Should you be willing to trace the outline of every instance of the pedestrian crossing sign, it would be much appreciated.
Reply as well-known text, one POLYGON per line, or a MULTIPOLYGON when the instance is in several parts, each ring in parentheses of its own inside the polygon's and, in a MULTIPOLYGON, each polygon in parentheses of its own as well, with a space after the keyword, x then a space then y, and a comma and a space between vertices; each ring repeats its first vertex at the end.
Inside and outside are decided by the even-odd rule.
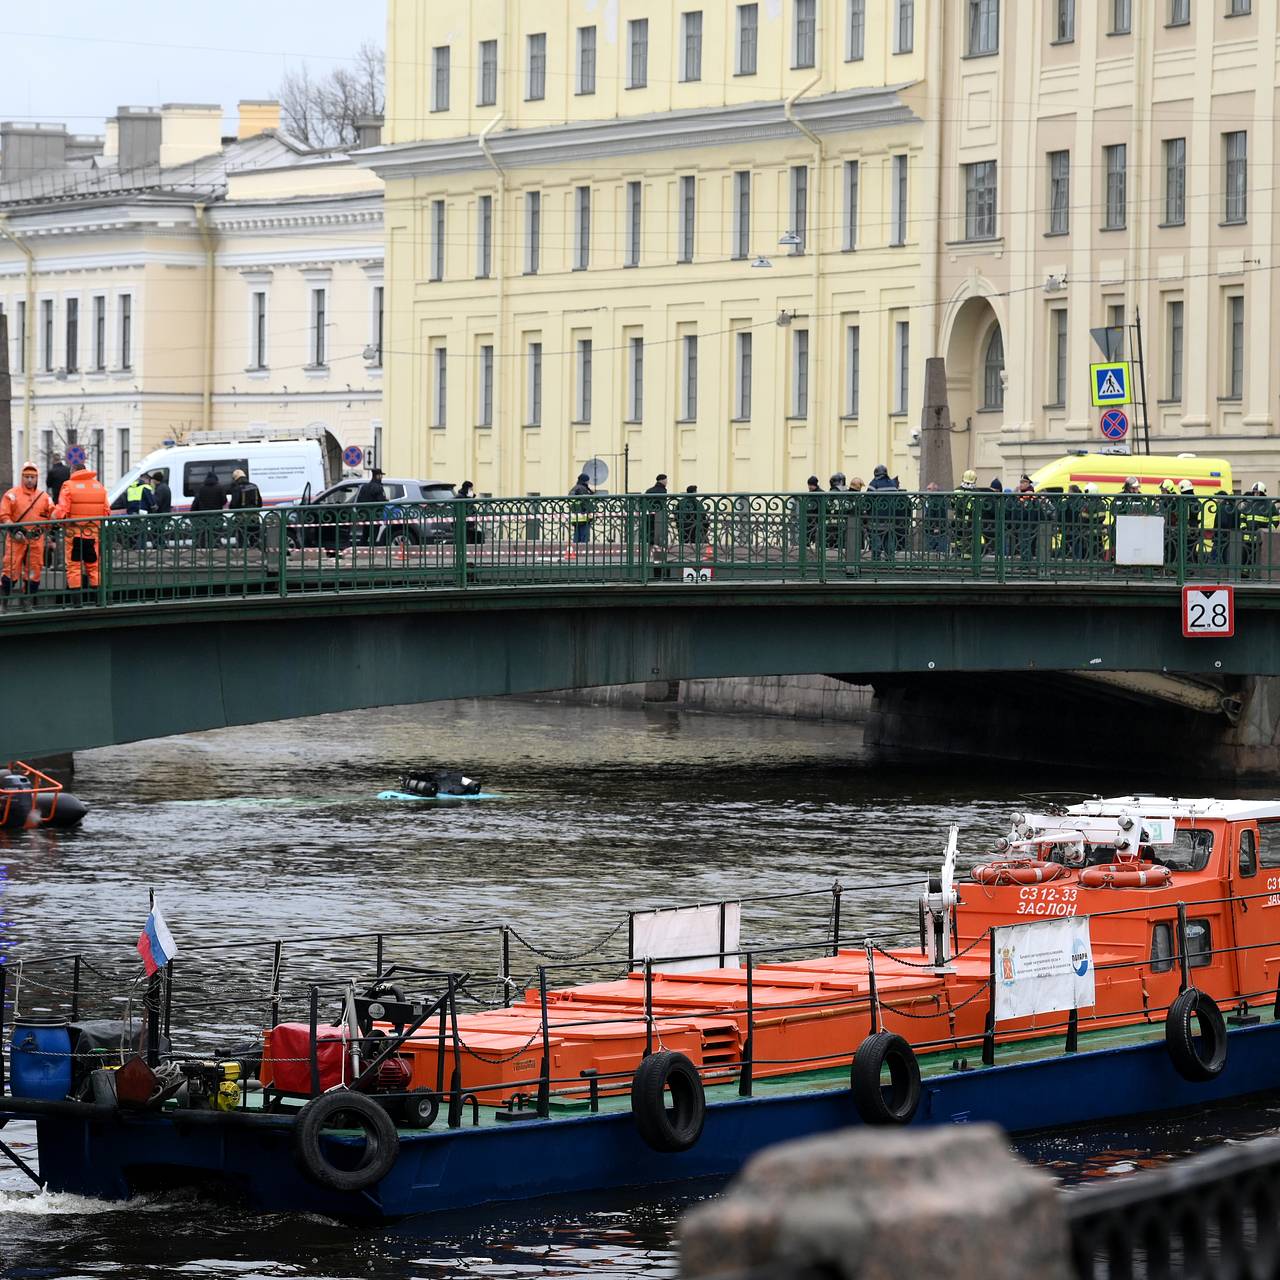
POLYGON ((1095 407, 1105 407, 1131 403, 1131 371, 1129 362, 1109 362, 1090 365, 1092 397, 1092 402, 1095 407))

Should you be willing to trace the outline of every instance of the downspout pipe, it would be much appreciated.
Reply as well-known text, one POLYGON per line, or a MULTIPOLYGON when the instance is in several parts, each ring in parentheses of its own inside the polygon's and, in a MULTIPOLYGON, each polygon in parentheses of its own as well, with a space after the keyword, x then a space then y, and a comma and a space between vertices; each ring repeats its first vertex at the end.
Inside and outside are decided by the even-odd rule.
POLYGON ((214 370, 215 278, 215 245, 213 235, 207 220, 207 204, 199 203, 194 206, 196 222, 205 255, 206 276, 204 330, 204 367, 202 377, 202 416, 205 430, 212 429, 212 397, 214 370))
POLYGON ((493 465, 495 494, 503 495, 502 446, 504 426, 503 414, 508 405, 505 351, 506 317, 506 246, 505 223, 507 216, 507 173, 493 153, 489 140, 490 135, 505 118, 505 112, 499 112, 482 130, 478 138, 480 148, 487 162, 498 175, 499 183, 498 207, 493 220, 494 239, 493 264, 496 276, 495 362, 497 366, 498 403, 494 406, 493 465))
POLYGON ((13 233, 4 218, 0 216, 0 234, 13 243, 25 257, 26 314, 22 339, 23 344, 22 365, 24 380, 23 407, 23 444, 29 455, 34 453, 31 429, 33 375, 33 342, 35 322, 34 253, 24 239, 13 233))
MULTIPOLYGON (((810 418, 814 425, 814 446, 815 468, 822 470, 819 444, 821 425, 824 421, 823 389, 825 385, 821 368, 822 343, 821 339, 822 231, 823 222, 822 179, 825 160, 825 147, 818 135, 796 117, 794 109, 798 100, 821 82, 822 72, 818 70, 809 81, 783 101, 784 118, 811 142, 814 148, 814 179, 811 206, 814 227, 812 237, 805 228, 806 251, 811 254, 813 312, 810 318, 810 358, 812 365, 810 381, 810 418)), ((821 29, 815 29, 815 49, 821 50, 821 29)))

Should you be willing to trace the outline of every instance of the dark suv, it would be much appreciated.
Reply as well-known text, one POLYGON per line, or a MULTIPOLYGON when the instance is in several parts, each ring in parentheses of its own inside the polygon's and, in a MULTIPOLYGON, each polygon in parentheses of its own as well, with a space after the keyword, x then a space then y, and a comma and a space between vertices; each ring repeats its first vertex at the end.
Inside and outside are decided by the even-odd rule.
POLYGON ((306 498, 286 514, 290 542, 296 546, 320 546, 337 549, 357 543, 384 545, 451 542, 454 532, 455 489, 451 483, 385 477, 382 482, 388 501, 371 523, 343 510, 352 506, 364 481, 360 479, 345 480, 323 491, 308 502, 306 498))

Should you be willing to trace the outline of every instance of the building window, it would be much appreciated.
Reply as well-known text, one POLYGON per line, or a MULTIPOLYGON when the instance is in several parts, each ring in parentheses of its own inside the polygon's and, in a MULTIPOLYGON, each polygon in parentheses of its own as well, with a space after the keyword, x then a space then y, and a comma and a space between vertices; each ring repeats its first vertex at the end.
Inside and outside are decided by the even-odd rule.
POLYGON ((996 161, 986 161, 964 165, 965 185, 965 240, 982 240, 996 238, 996 161))
POLYGON ((1068 369, 1067 363, 1068 353, 1068 314, 1065 308, 1055 308, 1051 313, 1052 352, 1050 389, 1050 405, 1054 407, 1062 407, 1066 405, 1068 369))
POLYGON ((643 421, 644 405, 644 337, 636 336, 630 339, 628 353, 629 361, 628 384, 628 422, 639 423, 643 421))
POLYGON ((54 370, 54 302, 50 299, 43 299, 41 303, 42 365, 43 371, 51 374, 54 370))
POLYGON ((494 365, 494 347, 490 344, 483 344, 480 349, 480 373, 478 427, 491 427, 493 423, 494 365))
POLYGON ((267 342, 266 331, 267 309, 267 293, 260 290, 252 293, 251 368, 261 370, 267 368, 267 342))
POLYGON ((844 228, 843 247, 847 252, 857 249, 860 170, 860 164, 857 160, 844 162, 844 228))
POLYGON ((896 10, 896 18, 894 32, 894 44, 893 53, 898 54, 908 53, 913 50, 915 5, 914 0, 895 0, 896 10))
POLYGON ((1004 383, 1005 361, 1003 341, 1000 326, 996 323, 987 344, 984 359, 984 385, 983 408, 987 410, 1001 410, 1004 406, 1004 383))
POLYGON ((493 235, 493 196, 483 195, 479 197, 477 209, 477 277, 488 278, 492 273, 493 235))
POLYGON ((575 401, 575 421, 579 423, 590 423, 592 416, 592 396, 593 344, 591 339, 579 339, 576 344, 575 401))
POLYGON ((1227 16, 1242 16, 1251 13, 1251 0, 1229 0, 1229 5, 1227 16))
POLYGON ((648 42, 648 19, 632 19, 628 23, 629 65, 628 88, 644 88, 647 84, 648 42))
POLYGON ((596 93, 597 27, 592 25, 578 28, 578 46, 577 91, 578 95, 590 95, 596 93))
POLYGON ((895 323, 895 367, 894 390, 894 413, 899 414, 908 413, 909 383, 909 323, 904 320, 895 323))
POLYGON ((968 5, 969 28, 968 33, 968 52, 970 56, 994 54, 998 51, 999 0, 969 0, 968 5))
POLYGON ((905 245, 907 234, 908 178, 908 157, 904 155, 895 155, 893 160, 892 217, 892 234, 891 245, 898 246, 905 245))
POLYGON ((591 203, 591 192, 589 186, 581 186, 576 188, 575 198, 576 202, 575 235, 575 270, 585 270, 589 267, 590 257, 591 203))
POLYGON ((694 256, 696 228, 696 178, 692 176, 682 176, 680 180, 680 221, 678 261, 684 263, 692 262, 694 256))
POLYGON ((846 60, 851 61, 863 60, 865 56, 866 0, 847 0, 848 5, 847 18, 846 60))
POLYGON ((1224 220, 1229 223, 1241 223, 1247 220, 1247 133, 1243 131, 1224 133, 1224 159, 1225 197, 1224 220))
POLYGON ((855 418, 859 417, 860 390, 860 326, 855 324, 847 326, 846 333, 846 412, 848 417, 855 418))
POLYGON ((447 347, 439 346, 434 349, 434 369, 433 426, 439 428, 447 427, 447 347))
POLYGON ((375 285, 372 291, 373 323, 373 343, 375 354, 373 363, 374 367, 381 368, 383 363, 383 357, 385 322, 385 290, 383 285, 375 285))
POLYGON ((749 421, 752 416, 753 365, 753 334, 747 330, 736 334, 736 367, 734 409, 735 421, 749 421))
POLYGON ((432 201, 432 223, 431 268, 430 280, 443 281, 445 268, 445 202, 441 199, 432 201))
POLYGON ((643 205, 643 192, 642 183, 638 180, 628 182, 628 208, 626 265, 630 267, 638 267, 641 259, 641 248, 643 205))
POLYGON ((751 171, 737 171, 734 176, 734 232, 733 255, 735 259, 745 259, 750 255, 751 219, 751 171))
POLYGON ((120 370, 124 371, 132 369, 132 295, 126 294, 120 297, 120 370))
POLYGON ((807 228, 808 166, 792 166, 791 173, 790 209, 791 231, 798 241, 792 248, 792 254, 803 254, 807 247, 807 228))
POLYGON ((687 11, 682 16, 683 54, 681 80, 687 82, 697 81, 701 80, 703 16, 702 11, 687 11))
POLYGON ((311 309, 312 330, 311 337, 311 367, 321 368, 326 365, 327 346, 326 342, 327 308, 327 292, 325 288, 316 288, 312 290, 311 309))
POLYGON ((1111 34, 1130 34, 1132 25, 1131 0, 1112 0, 1111 7, 1111 34))
POLYGON ((1180 25, 1186 25, 1190 23, 1190 0, 1171 0, 1169 25, 1173 26, 1180 25))
POLYGON ((537 274, 540 267, 541 199, 541 192, 528 192, 526 196, 525 211, 526 250, 525 267, 526 274, 537 274))
POLYGON ((484 106, 494 106, 497 100, 498 60, 498 43, 495 39, 480 42, 480 72, 477 105, 484 106))
POLYGON ((1073 42, 1075 38, 1075 0, 1057 0, 1056 25, 1055 43, 1066 43, 1073 42))
POLYGON ((449 110, 450 93, 450 46, 440 46, 433 49, 433 77, 432 110, 436 112, 449 110))
POLYGON ((530 101, 545 99, 546 77, 546 33, 537 33, 527 36, 527 86, 526 99, 530 101))
POLYGON ((1070 153, 1066 151, 1050 152, 1048 157, 1049 165, 1050 206, 1049 229, 1050 234, 1066 234, 1069 230, 1070 190, 1070 153))
POLYGON ((66 303, 65 324, 65 370, 69 373, 79 372, 79 300, 75 298, 68 298, 66 303))
POLYGON ((89 465, 101 476, 104 472, 105 431, 102 427, 93 427, 90 432, 89 465))
POLYGON ((124 476, 131 468, 131 427, 119 427, 116 432, 117 438, 117 476, 124 476))
POLYGON ((758 3, 737 5, 737 75, 753 75, 757 73, 758 53, 758 3))
POLYGON ((684 366, 681 389, 681 421, 696 421, 698 409, 698 339, 696 335, 685 335, 682 345, 684 366))
POLYGON ((1170 226, 1185 224, 1186 182, 1186 138, 1174 138, 1164 141, 1165 197, 1164 224, 1170 226))
POLYGON ((1125 143, 1103 147, 1106 187, 1106 198, 1104 230, 1122 229, 1126 226, 1127 204, 1127 149, 1125 143))
POLYGON ((793 417, 802 419, 808 417, 809 398, 809 331, 805 329, 794 329, 792 346, 793 354, 791 411, 793 417))
POLYGON ((107 301, 105 296, 99 295, 93 298, 94 313, 93 320, 93 370, 100 372, 106 370, 107 356, 106 307, 107 301))
POLYGON ((1184 303, 1180 300, 1168 302, 1168 377, 1167 390, 1169 399, 1176 402, 1181 402, 1183 395, 1184 314, 1184 303))
POLYGON ((795 0, 794 55, 793 68, 810 68, 815 66, 816 56, 816 0, 795 0))
POLYGON ((16 372, 25 374, 27 357, 27 304, 25 300, 19 300, 17 304, 17 320, 15 340, 15 359, 12 366, 16 372))
POLYGON ((1233 295, 1228 300, 1229 331, 1230 345, 1230 378, 1228 398, 1234 400, 1242 400, 1243 390, 1245 347, 1244 349, 1245 326, 1244 297, 1239 295, 1233 295))
POLYGON ((540 426, 542 416, 542 342, 530 342, 528 349, 529 355, 528 384, 528 404, 527 425, 540 426))

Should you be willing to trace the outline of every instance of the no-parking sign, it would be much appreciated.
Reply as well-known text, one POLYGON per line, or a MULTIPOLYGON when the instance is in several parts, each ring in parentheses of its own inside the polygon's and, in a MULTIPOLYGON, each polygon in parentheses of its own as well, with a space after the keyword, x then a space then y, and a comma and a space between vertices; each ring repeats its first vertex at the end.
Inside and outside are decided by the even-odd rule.
POLYGON ((84 467, 87 456, 84 447, 78 444, 73 444, 67 449, 66 456, 66 460, 69 465, 73 467, 84 467))
POLYGON ((361 447, 354 445, 350 445, 345 448, 342 456, 344 464, 349 468, 356 468, 360 466, 364 458, 364 453, 361 447))
POLYGON ((1108 410, 1101 415, 1100 424, 1101 433, 1108 441, 1120 441, 1127 435, 1129 428, 1129 420, 1127 415, 1122 409, 1114 408, 1108 410))

